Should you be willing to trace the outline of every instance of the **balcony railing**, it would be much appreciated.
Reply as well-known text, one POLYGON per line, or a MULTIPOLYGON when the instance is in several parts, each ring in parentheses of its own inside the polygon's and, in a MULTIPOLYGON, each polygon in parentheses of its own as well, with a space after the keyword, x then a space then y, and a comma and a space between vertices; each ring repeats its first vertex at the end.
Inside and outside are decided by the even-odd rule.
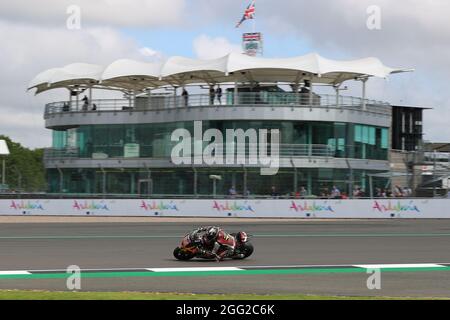
POLYGON ((192 107, 247 106, 261 107, 268 106, 281 106, 319 108, 337 108, 356 110, 362 111, 365 104, 368 111, 386 114, 390 114, 391 110, 389 104, 384 102, 372 100, 364 100, 358 97, 344 96, 339 96, 338 102, 335 95, 312 95, 301 93, 260 92, 258 93, 239 93, 236 97, 231 93, 227 93, 219 99, 217 96, 211 96, 207 94, 192 94, 187 97, 181 96, 164 96, 138 97, 135 99, 111 99, 93 100, 87 104, 82 101, 65 101, 46 104, 45 115, 57 114, 67 112, 81 112, 124 111, 137 110, 135 111, 157 110, 161 110, 192 107))
MULTIPOLYGON (((284 158, 320 157, 335 157, 337 154, 333 147, 327 145, 281 144, 279 147, 279 157, 284 158)), ((61 149, 49 148, 44 150, 44 160, 84 159, 94 159, 93 154, 100 154, 104 155, 101 159, 106 159, 111 158, 115 159, 125 157, 109 157, 106 151, 109 147, 94 146, 94 151, 90 154, 84 153, 83 155, 78 148, 69 148, 61 149)), ((235 156, 244 156, 248 157, 250 154, 251 146, 248 145, 244 148, 237 147, 235 151, 235 156)), ((150 158, 170 159, 170 156, 155 156, 150 158)), ((223 145, 222 148, 225 158, 226 154, 226 145, 223 145)), ((269 150, 266 154, 270 155, 272 151, 270 149, 270 143, 268 146, 269 150)), ((254 150, 258 150, 256 145, 254 150)))
POLYGON ((44 149, 44 161, 49 160, 54 160, 59 159, 57 160, 70 159, 74 159, 79 158, 80 153, 79 152, 79 148, 67 148, 61 149, 51 148, 48 148, 44 149))
MULTIPOLYGON (((309 144, 279 144, 278 154, 280 158, 306 158, 310 157, 335 158, 369 159, 376 160, 382 160, 387 161, 387 150, 363 151, 361 147, 348 145, 337 148, 331 145, 309 144)), ((128 157, 124 157, 123 147, 115 146, 93 146, 91 152, 81 151, 77 148, 57 149, 48 148, 44 152, 44 160, 86 159, 134 159, 128 157)), ((249 159, 251 153, 254 157, 259 156, 259 150, 257 145, 252 150, 252 146, 247 145, 244 147, 236 147, 234 154, 238 157, 249 159)), ((147 156, 141 151, 139 157, 134 158, 145 159, 170 159, 170 155, 166 153, 153 153, 147 149, 147 156)), ((274 150, 268 145, 267 157, 273 155, 274 150)), ((222 145, 223 158, 225 159, 227 150, 226 145, 222 145)), ((221 150, 220 147, 215 150, 221 150)))

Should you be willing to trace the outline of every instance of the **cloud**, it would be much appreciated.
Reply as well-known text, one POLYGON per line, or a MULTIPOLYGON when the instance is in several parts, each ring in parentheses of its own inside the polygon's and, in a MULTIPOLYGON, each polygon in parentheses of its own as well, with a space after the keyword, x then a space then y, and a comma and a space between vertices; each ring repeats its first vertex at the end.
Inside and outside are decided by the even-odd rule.
POLYGON ((210 59, 219 58, 233 52, 240 53, 243 51, 240 45, 231 43, 229 40, 223 37, 210 37, 206 35, 201 35, 194 39, 193 44, 194 53, 198 58, 203 59, 210 59))
MULTIPOLYGON (((43 118, 45 103, 67 99, 67 92, 63 90, 57 90, 35 96, 30 92, 26 92, 27 86, 31 79, 40 72, 49 68, 62 66, 75 62, 82 62, 106 65, 119 58, 127 58, 141 60, 150 60, 161 54, 148 48, 143 50, 134 40, 125 36, 114 29, 102 27, 85 28, 75 31, 47 26, 38 26, 0 20, 0 36, 2 43, 0 50, 0 63, 2 70, 0 77, 0 107, 2 114, 0 125, 0 134, 5 134, 29 147, 48 147, 51 143, 51 131, 46 129, 43 118), (150 52, 153 56, 149 57, 150 52)), ((100 92, 94 94, 99 96, 100 92)))
POLYGON ((159 61, 164 59, 164 55, 160 52, 151 48, 147 47, 143 47, 139 49, 139 53, 143 56, 150 59, 151 60, 155 61, 159 61))
MULTIPOLYGON (((201 30, 193 41, 193 51, 196 56, 204 59, 220 57, 230 52, 241 52, 241 46, 228 39, 248 27, 247 23, 241 30, 232 28, 241 16, 246 4, 240 1, 182 0, 137 0, 131 1, 109 0, 40 0, 38 5, 28 0, 0 1, 0 63, 2 70, 0 77, 0 108, 9 112, 4 117, 0 131, 5 130, 28 145, 47 145, 29 136, 25 138, 25 131, 30 130, 37 136, 49 136, 49 130, 37 128, 42 125, 43 103, 57 99, 61 92, 46 101, 50 94, 31 98, 25 95, 23 90, 34 75, 45 69, 74 62, 98 63, 104 65, 118 58, 147 59, 158 59, 164 55, 158 52, 158 44, 153 43, 147 47, 122 34, 119 28, 151 27, 156 28, 167 28, 189 25, 190 30, 201 30), (16 128, 7 125, 9 119, 15 116, 14 111, 32 114, 38 124, 36 130, 16 128), (73 4, 81 7, 82 30, 66 30, 67 7, 73 4), (216 30, 225 25, 228 31, 216 30)), ((449 140, 450 128, 446 122, 449 116, 450 92, 447 87, 450 82, 450 25, 447 20, 450 13, 450 0, 342 0, 338 1, 328 0, 258 0, 256 11, 258 31, 262 31, 266 36, 266 53, 272 47, 282 44, 285 49, 284 57, 307 53, 290 51, 294 41, 303 44, 326 57, 337 59, 350 59, 376 55, 388 66, 415 68, 416 72, 410 74, 394 75, 386 82, 382 80, 371 80, 368 85, 369 97, 394 103, 435 107, 435 110, 425 112, 426 139, 449 140), (369 31, 366 25, 368 17, 366 10, 371 5, 378 5, 381 9, 381 30, 369 31)), ((355 89, 346 93, 361 94, 356 84, 355 89)))
POLYGON ((448 141, 450 136, 450 128, 443 119, 449 118, 450 94, 447 85, 450 81, 450 59, 450 25, 447 20, 450 13, 450 0, 404 0, 400 1, 378 0, 345 0, 335 1, 319 0, 315 1, 287 0, 274 2, 266 0, 258 1, 257 12, 259 23, 263 22, 265 30, 270 30, 271 35, 281 37, 292 36, 297 38, 326 57, 346 59, 360 58, 366 56, 376 56, 386 64, 395 67, 415 68, 415 72, 410 74, 393 75, 387 83, 373 80, 368 83, 369 95, 374 98, 386 100, 394 104, 402 104, 434 107, 434 110, 425 112, 425 121, 426 139, 431 140, 448 141), (368 17, 367 8, 372 5, 377 5, 381 10, 381 30, 369 30, 366 24, 368 17))
POLYGON ((13 1, 4 1, 0 2, 0 10, 2 18, 15 22, 21 22, 51 25, 66 27, 66 21, 70 15, 66 12, 69 7, 74 5, 80 7, 82 26, 87 25, 96 25, 122 27, 150 27, 173 26, 181 23, 186 4, 186 0, 135 0, 131 1, 115 0, 60 0, 56 1, 52 0, 40 0, 38 2, 27 0, 15 0, 13 1))

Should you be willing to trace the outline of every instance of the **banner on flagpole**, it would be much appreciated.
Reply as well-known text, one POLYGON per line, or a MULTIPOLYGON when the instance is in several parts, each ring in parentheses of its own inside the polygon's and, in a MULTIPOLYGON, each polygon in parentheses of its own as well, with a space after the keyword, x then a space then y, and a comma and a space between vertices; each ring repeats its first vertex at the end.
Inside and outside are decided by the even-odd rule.
POLYGON ((255 56, 264 54, 263 53, 263 39, 262 34, 258 32, 253 32, 255 33, 244 33, 243 36, 243 41, 242 39, 244 53, 250 56, 255 56))

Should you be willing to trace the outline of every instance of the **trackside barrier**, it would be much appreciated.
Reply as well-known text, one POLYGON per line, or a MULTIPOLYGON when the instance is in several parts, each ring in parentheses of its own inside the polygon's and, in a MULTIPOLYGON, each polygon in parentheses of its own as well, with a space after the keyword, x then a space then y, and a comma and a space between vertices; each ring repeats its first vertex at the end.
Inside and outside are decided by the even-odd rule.
POLYGON ((59 199, 5 199, 0 201, 0 215, 67 216, 137 216, 152 217, 156 216, 175 217, 231 217, 254 218, 341 218, 346 219, 357 218, 367 219, 410 218, 415 219, 426 218, 450 218, 450 199, 393 199, 359 200, 334 200, 256 199, 252 200, 230 199, 225 200, 213 199, 206 200, 196 199, 59 199))

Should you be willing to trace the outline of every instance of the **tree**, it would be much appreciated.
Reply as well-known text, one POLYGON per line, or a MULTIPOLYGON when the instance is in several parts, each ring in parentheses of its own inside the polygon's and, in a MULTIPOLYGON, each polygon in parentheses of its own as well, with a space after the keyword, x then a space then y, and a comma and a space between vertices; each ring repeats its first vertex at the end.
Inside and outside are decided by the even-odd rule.
POLYGON ((46 187, 45 175, 45 171, 43 163, 43 157, 44 149, 36 149, 32 150, 24 147, 19 143, 14 142, 7 136, 0 135, 0 140, 5 140, 10 151, 10 155, 6 157, 6 183, 12 191, 13 190, 28 192, 34 192, 45 191, 46 187))

